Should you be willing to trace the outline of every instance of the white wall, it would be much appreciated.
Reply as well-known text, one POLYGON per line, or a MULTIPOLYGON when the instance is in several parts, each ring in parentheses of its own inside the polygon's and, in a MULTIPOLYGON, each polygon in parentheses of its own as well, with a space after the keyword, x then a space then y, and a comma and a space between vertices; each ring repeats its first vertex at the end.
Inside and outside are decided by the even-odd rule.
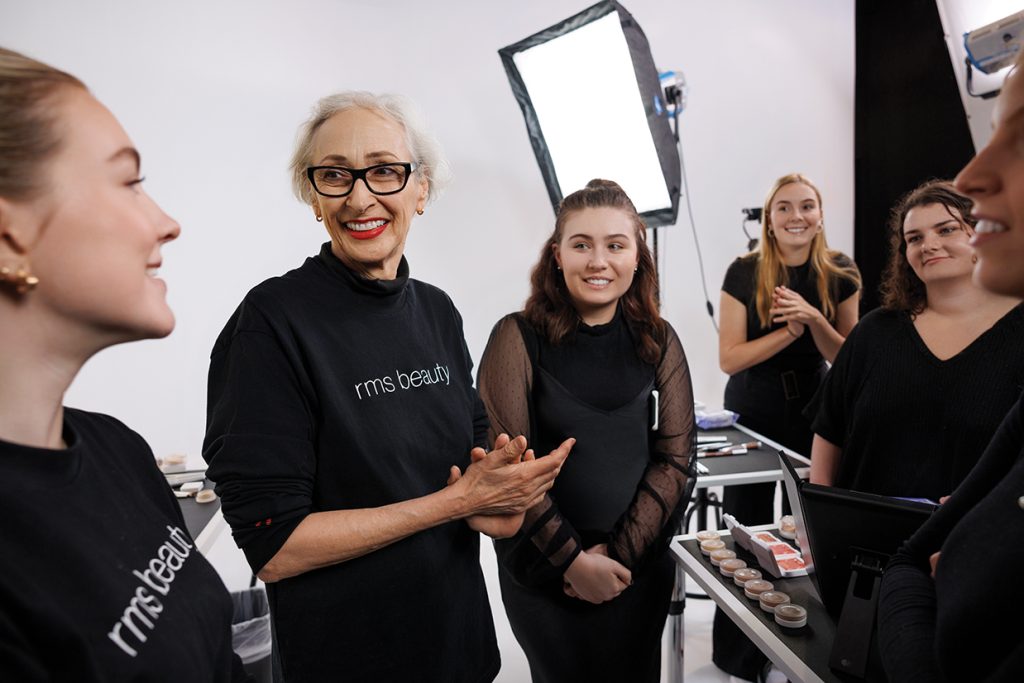
MULTIPOLYGON (((964 34, 989 24, 1024 9, 1023 0, 936 0, 937 5, 953 67, 956 77, 974 145, 976 150, 984 146, 991 136, 991 119, 995 100, 970 96, 967 91, 965 62, 964 34)), ((985 74, 974 69, 972 90, 976 93, 985 93, 1000 88, 1010 68, 1006 68, 994 74, 985 74)))
MULTIPOLYGON (((159 455, 183 451, 198 463, 205 420, 205 386, 208 354, 216 335, 244 293, 260 280, 296 266, 326 238, 321 226, 290 194, 286 166, 296 129, 317 97, 345 87, 402 92, 419 101, 454 162, 455 177, 450 189, 415 222, 407 251, 414 276, 447 289, 463 313, 471 352, 478 359, 494 320, 523 304, 529 270, 553 221, 552 210, 496 50, 587 7, 586 1, 507 2, 394 0, 390 2, 320 0, 145 3, 122 1, 39 0, 0 7, 0 43, 78 74, 117 115, 143 154, 147 190, 183 225, 182 238, 165 248, 164 275, 179 324, 171 338, 109 349, 88 364, 68 395, 68 404, 113 413, 141 432, 159 455)), ((735 0, 728 2, 634 0, 625 2, 647 34, 658 66, 683 69, 690 84, 690 103, 681 120, 685 158, 709 291, 716 306, 724 269, 745 247, 739 208, 759 205, 775 176, 800 169, 822 184, 830 243, 849 253, 852 244, 853 2, 735 0)), ((661 231, 665 315, 680 333, 692 366, 697 398, 719 405, 725 378, 717 368, 717 339, 704 307, 693 237, 683 211, 678 225, 661 231)))
MULTIPOLYGON (((295 130, 318 97, 346 87, 403 92, 420 102, 455 164, 451 189, 415 223, 408 248, 413 275, 447 289, 464 315, 469 348, 478 359, 494 321, 524 302, 529 270, 553 222, 553 214, 497 50, 585 8, 588 0, 547 0, 543 2, 307 0, 182 0, 160 3, 103 0, 38 0, 0 3, 0 44, 62 67, 81 77, 118 116, 142 153, 147 189, 184 227, 180 240, 164 248, 164 275, 179 325, 171 338, 110 349, 89 362, 67 397, 68 404, 114 414, 142 433, 158 455, 181 452, 200 465, 208 353, 221 327, 246 291, 260 280, 295 267, 326 239, 321 226, 290 194, 286 169, 295 130)), ((649 39, 658 66, 683 69, 690 84, 690 105, 681 120, 687 171, 709 290, 715 306, 725 268, 745 247, 739 208, 760 205, 774 177, 800 169, 822 185, 830 243, 849 253, 852 243, 853 186, 853 0, 733 0, 717 3, 694 0, 625 0, 649 39)), ((717 368, 717 339, 704 307, 693 237, 683 211, 678 225, 661 231, 665 315, 678 330, 688 353, 698 399, 720 405, 725 378, 717 368)), ((210 556, 231 589, 244 587, 249 572, 224 532, 210 556)), ((524 680, 525 664, 492 594, 505 665, 502 680, 524 680)), ((485 543, 483 563, 492 590, 495 564, 485 543)))

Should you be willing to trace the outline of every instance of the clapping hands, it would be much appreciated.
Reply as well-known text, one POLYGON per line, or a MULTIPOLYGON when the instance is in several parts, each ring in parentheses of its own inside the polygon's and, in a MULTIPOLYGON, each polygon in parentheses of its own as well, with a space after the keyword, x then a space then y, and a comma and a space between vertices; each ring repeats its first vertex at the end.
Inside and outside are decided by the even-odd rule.
POLYGON ((493 538, 507 538, 518 532, 524 518, 525 511, 540 501, 553 484, 576 439, 569 438, 544 458, 536 458, 532 449, 528 449, 525 437, 521 436, 511 439, 504 433, 496 438, 494 450, 487 452, 478 447, 470 451, 471 463, 464 474, 455 466, 451 466, 447 486, 461 486, 469 509, 466 519, 470 527, 493 538))

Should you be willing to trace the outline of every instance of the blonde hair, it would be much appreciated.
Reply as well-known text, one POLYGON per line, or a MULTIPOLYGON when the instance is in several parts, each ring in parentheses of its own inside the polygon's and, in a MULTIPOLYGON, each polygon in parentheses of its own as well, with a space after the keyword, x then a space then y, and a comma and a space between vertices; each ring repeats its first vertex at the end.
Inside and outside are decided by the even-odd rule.
MULTIPOLYGON (((801 173, 791 173, 777 179, 766 197, 762 215, 762 234, 758 250, 751 253, 757 257, 755 306, 763 329, 771 326, 770 308, 775 287, 788 285, 788 272, 770 223, 771 204, 779 190, 785 186, 796 183, 802 184, 812 189, 817 198, 819 209, 823 212, 821 195, 816 185, 801 173)), ((809 263, 816 276, 816 287, 824 316, 830 321, 836 320, 837 304, 833 297, 832 284, 837 278, 844 278, 854 282, 858 289, 862 286, 860 275, 855 266, 843 266, 837 260, 841 252, 828 249, 823 228, 815 234, 810 247, 809 263)))
POLYGON ((86 89, 83 83, 73 76, 16 52, 0 47, 0 196, 21 200, 34 198, 41 190, 42 167, 60 148, 61 140, 56 129, 57 116, 53 112, 52 102, 67 87, 86 89))

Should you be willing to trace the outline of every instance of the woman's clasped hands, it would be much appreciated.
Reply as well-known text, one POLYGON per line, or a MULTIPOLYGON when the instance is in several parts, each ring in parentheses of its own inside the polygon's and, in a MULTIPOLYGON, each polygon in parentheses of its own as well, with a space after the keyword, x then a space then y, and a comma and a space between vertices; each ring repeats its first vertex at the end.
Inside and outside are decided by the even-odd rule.
POLYGON ((774 289, 772 300, 772 306, 769 312, 772 317, 772 321, 776 323, 787 323, 789 332, 795 337, 802 335, 806 327, 819 325, 823 322, 827 324, 821 311, 808 303, 801 295, 785 286, 779 286, 774 289))
POLYGON ((609 601, 617 597, 632 584, 632 576, 630 570, 617 561, 609 557, 606 544, 600 544, 591 547, 579 554, 566 571, 564 575, 564 591, 566 595, 596 604, 609 601))

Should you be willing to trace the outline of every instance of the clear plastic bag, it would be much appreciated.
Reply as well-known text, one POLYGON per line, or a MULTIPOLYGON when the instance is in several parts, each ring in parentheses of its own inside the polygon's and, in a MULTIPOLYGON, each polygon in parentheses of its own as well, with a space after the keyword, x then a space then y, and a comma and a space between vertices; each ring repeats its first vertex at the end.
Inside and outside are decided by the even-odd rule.
POLYGON ((247 672, 256 676, 257 681, 272 680, 262 676, 264 669, 269 676, 272 651, 272 636, 269 605, 265 589, 261 586, 231 593, 233 605, 232 634, 232 645, 235 652, 240 657, 247 672))

